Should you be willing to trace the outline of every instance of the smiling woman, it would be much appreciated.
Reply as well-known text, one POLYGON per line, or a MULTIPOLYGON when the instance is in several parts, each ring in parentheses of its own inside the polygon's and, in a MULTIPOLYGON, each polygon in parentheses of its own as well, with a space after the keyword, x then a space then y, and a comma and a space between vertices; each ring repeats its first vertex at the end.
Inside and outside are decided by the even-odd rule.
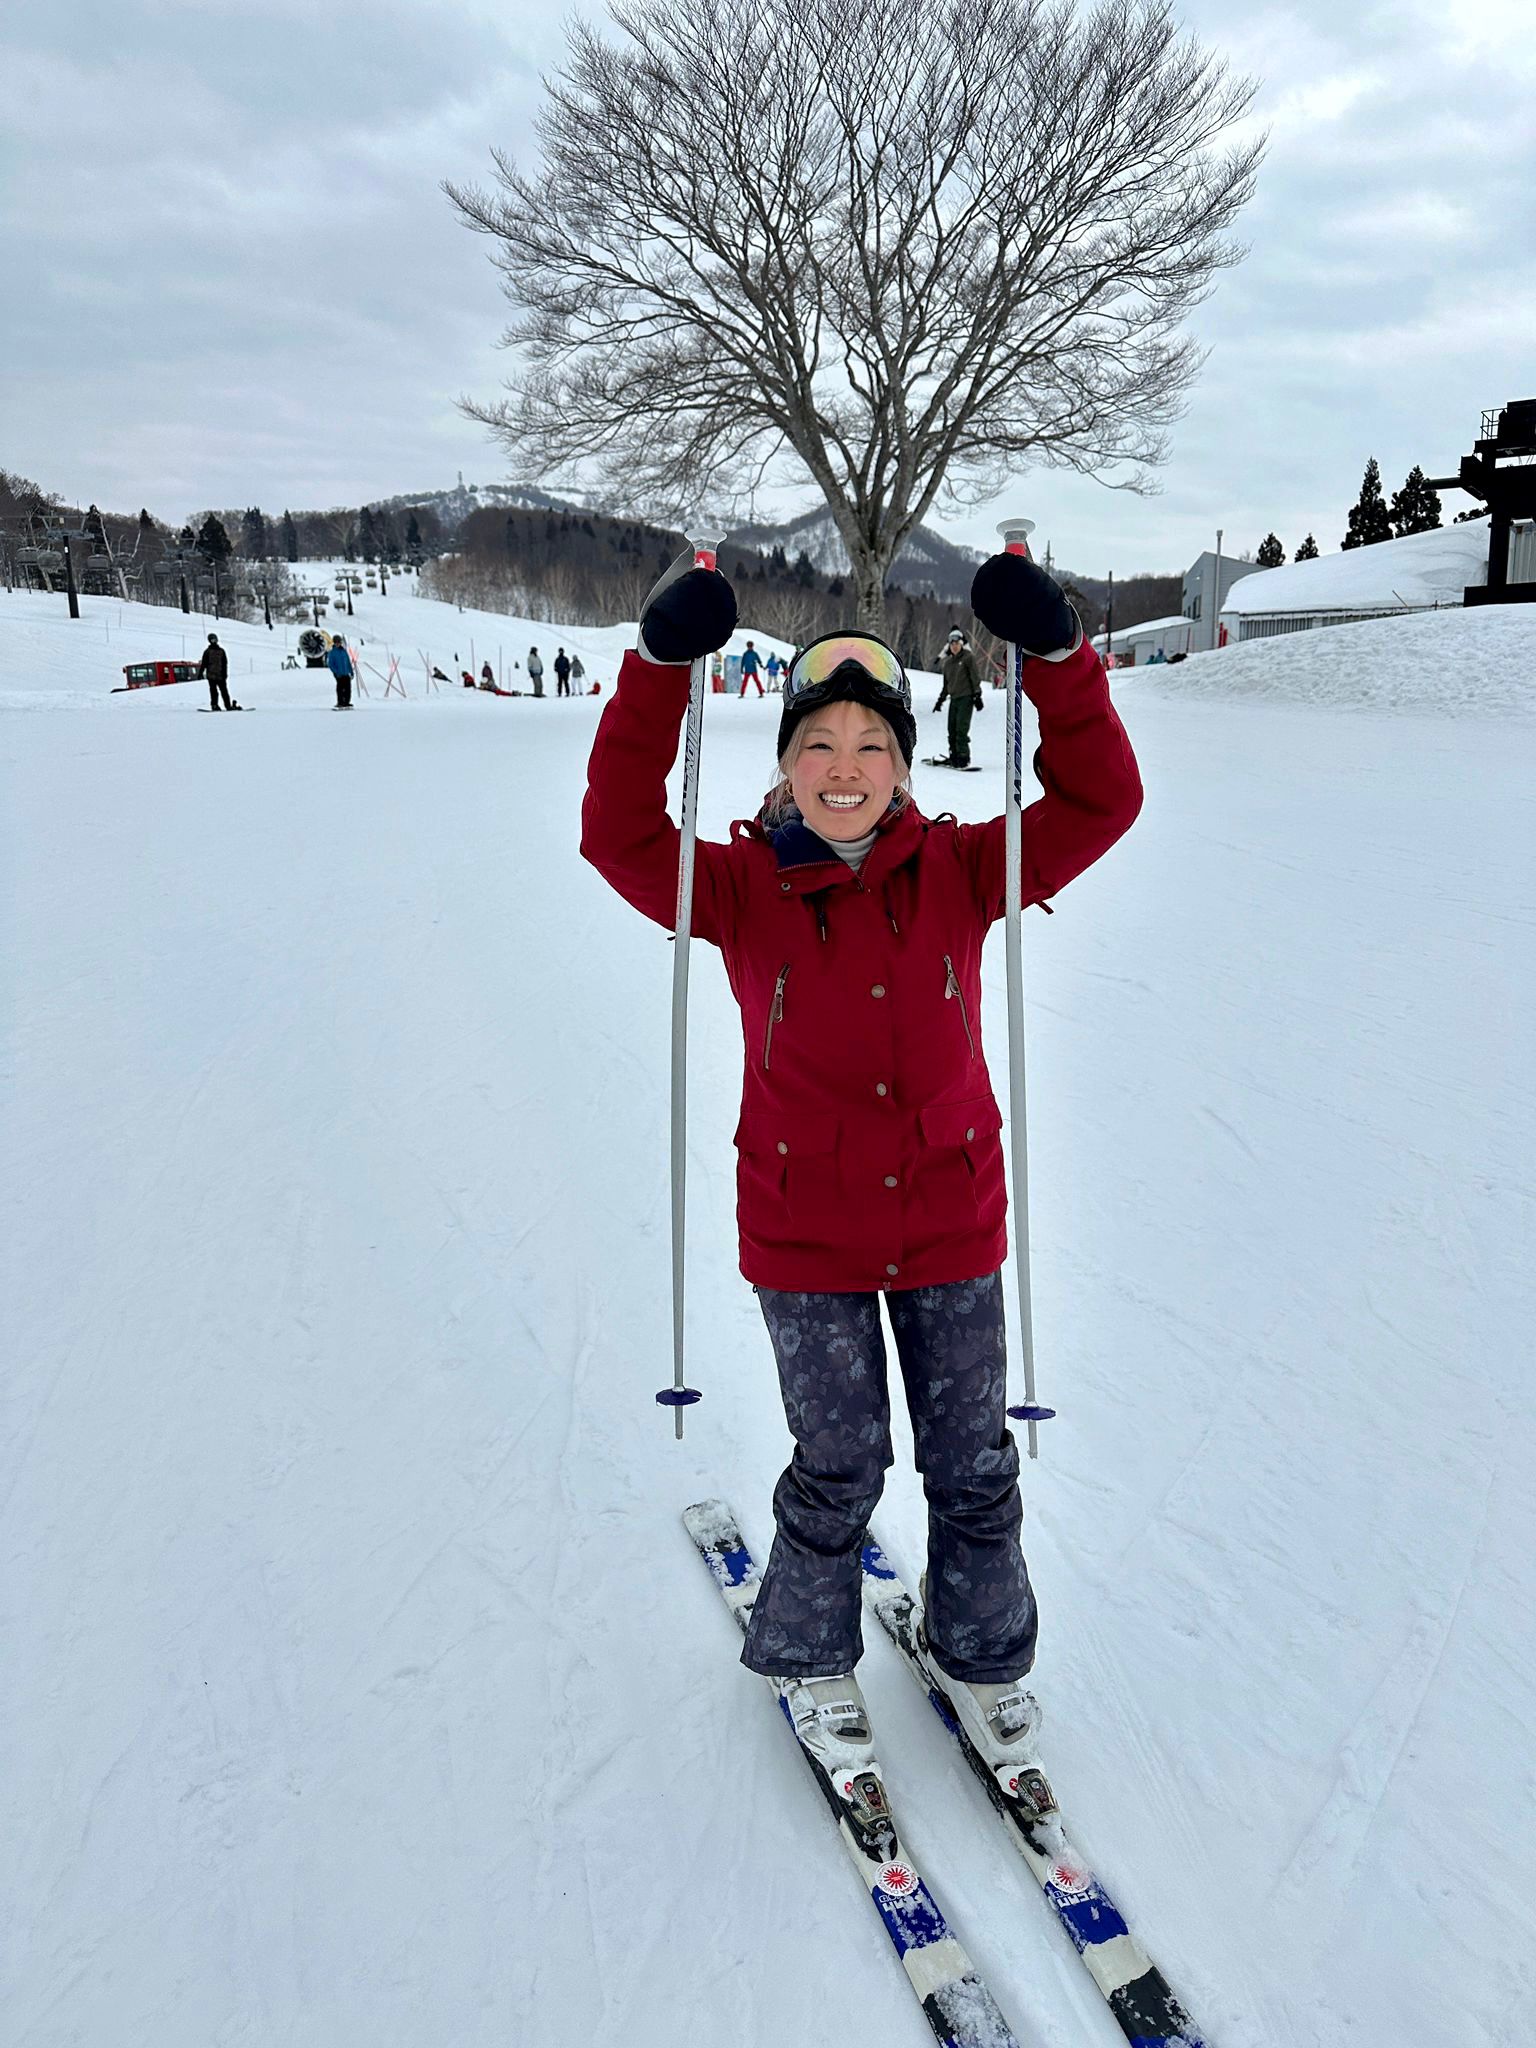
MULTIPOLYGON (((986 933, 1004 911, 1008 832, 1002 817, 977 826, 923 818, 904 786, 916 740, 908 679, 894 652, 874 635, 841 631, 801 648, 787 673, 777 750, 783 779, 755 819, 737 821, 728 843, 696 842, 691 931, 721 949, 743 1020, 744 1081, 737 1141, 741 1270, 759 1294, 796 1450, 774 1496, 778 1533, 747 1631, 743 1662, 773 1680, 805 1750, 832 1780, 868 1755, 870 1738, 854 1670, 860 1654, 860 1544, 892 1458, 880 1294, 900 1359, 931 1516, 921 1655, 981 1756, 1022 1787, 1040 1717, 1022 1682, 1034 1659, 1036 1607, 1020 1543, 1019 1458, 1004 1415, 1006 1354, 1000 1270, 1007 1243, 1001 1125, 981 1042, 980 965, 986 933)), ((725 578, 682 557, 652 593, 593 746, 581 849, 627 900, 670 929, 677 915, 681 835, 666 813, 666 787, 689 697, 689 666, 728 639, 737 611, 725 578)), ((978 573, 971 600, 989 629, 1034 651, 1026 685, 1041 714, 1040 799, 1022 819, 1023 897, 1038 902, 1080 873, 1127 829, 1141 805, 1140 778, 1098 662, 1055 583, 1033 564, 1001 556, 978 573)))

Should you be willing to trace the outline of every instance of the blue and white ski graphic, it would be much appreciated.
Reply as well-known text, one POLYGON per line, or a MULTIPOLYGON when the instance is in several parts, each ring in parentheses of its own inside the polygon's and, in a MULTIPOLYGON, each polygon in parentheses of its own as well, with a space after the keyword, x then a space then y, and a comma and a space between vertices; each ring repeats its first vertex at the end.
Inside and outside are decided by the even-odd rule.
MULTIPOLYGON (((946 2048, 1020 2048, 1015 2035, 947 1923, 897 1833, 878 1763, 864 1770, 839 1791, 803 1746, 800 1751, 834 1813, 843 1843, 877 1911, 936 2040, 946 2048)), ((704 1501, 686 1509, 682 1519, 738 1625, 745 1631, 761 1581, 732 1511, 721 1501, 704 1501)))
POLYGON ((1004 1790, 984 1759, 977 1753, 943 1695, 934 1689, 919 1659, 915 1642, 916 1606, 912 1596, 872 1535, 863 1551, 864 1598, 986 1789, 990 1802, 1088 1970, 1132 2048, 1207 2048, 1207 2043, 1094 1874, 1073 1849, 1058 1813, 1038 1820, 1004 1790))

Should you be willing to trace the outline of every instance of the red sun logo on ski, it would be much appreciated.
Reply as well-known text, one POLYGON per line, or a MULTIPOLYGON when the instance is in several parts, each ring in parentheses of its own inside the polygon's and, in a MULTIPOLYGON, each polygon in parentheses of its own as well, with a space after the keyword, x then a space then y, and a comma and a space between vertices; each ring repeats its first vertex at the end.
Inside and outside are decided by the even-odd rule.
POLYGON ((890 1861, 881 1866, 874 1876, 874 1886, 888 1897, 903 1898, 911 1896, 917 1889, 918 1881, 916 1873, 911 1866, 901 1861, 890 1861))

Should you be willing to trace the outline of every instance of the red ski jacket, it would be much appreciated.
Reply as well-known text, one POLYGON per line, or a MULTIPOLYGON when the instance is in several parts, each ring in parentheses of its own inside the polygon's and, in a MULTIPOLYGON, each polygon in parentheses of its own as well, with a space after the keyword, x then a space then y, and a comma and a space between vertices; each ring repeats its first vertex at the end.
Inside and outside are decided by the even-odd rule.
MULTIPOLYGON (((741 1272, 755 1285, 798 1292, 905 1289, 974 1278, 998 1268, 1007 1248, 1001 1122, 981 1044, 981 952, 989 926, 1005 913, 1004 818, 969 826, 907 807, 888 812, 857 875, 799 818, 777 829, 738 819, 727 844, 697 842, 693 932, 720 947, 744 1023, 744 1087, 736 1141, 741 1272)), ((1086 644, 1060 663, 1027 662, 1025 681, 1041 718, 1036 770, 1046 793, 1023 813, 1023 902, 1044 902, 1101 856, 1132 824, 1143 800, 1138 770, 1098 658, 1086 644)), ((629 903, 669 931, 674 923, 680 834, 666 812, 666 780, 676 756, 690 688, 687 666, 652 664, 631 651, 597 730, 583 812, 582 853, 629 903)))

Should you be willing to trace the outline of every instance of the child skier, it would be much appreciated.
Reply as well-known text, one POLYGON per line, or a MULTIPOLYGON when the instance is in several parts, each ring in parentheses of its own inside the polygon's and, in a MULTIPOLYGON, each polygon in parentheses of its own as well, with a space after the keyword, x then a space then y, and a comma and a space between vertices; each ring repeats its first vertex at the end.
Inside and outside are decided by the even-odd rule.
MULTIPOLYGON (((854 1668, 861 1654, 861 1544, 893 1457, 879 1301, 883 1295, 901 1369, 930 1516, 922 1652, 980 1754, 1007 1777, 1033 1762, 1040 1710, 1021 1684, 1035 1658, 1036 1608, 1020 1544, 1019 1458, 1005 1418, 1003 1291, 1006 1204, 1000 1124, 980 1041, 982 941, 1005 907, 1004 818, 970 826, 921 814, 909 786, 916 731, 908 679, 892 650, 867 633, 830 633, 797 652, 785 673, 776 783, 755 819, 734 823, 728 843, 697 843, 692 929, 721 948, 743 1019, 746 1070, 737 1142, 741 1271, 760 1297, 796 1450, 773 1495, 777 1531, 741 1660, 776 1681, 802 1743, 830 1767, 857 1767, 872 1739, 854 1668)), ((1140 777, 1098 661, 1057 584, 1026 557, 998 555, 977 571, 971 602, 989 631, 1028 650, 1024 684, 1040 716, 1039 800, 1023 814, 1023 901, 1043 903, 1126 832, 1141 806, 1140 777)), ((594 743, 583 815, 583 853, 633 906, 672 928, 680 846, 665 794, 689 695, 689 662, 725 644, 737 620, 730 584, 682 557, 651 593, 594 743)))

